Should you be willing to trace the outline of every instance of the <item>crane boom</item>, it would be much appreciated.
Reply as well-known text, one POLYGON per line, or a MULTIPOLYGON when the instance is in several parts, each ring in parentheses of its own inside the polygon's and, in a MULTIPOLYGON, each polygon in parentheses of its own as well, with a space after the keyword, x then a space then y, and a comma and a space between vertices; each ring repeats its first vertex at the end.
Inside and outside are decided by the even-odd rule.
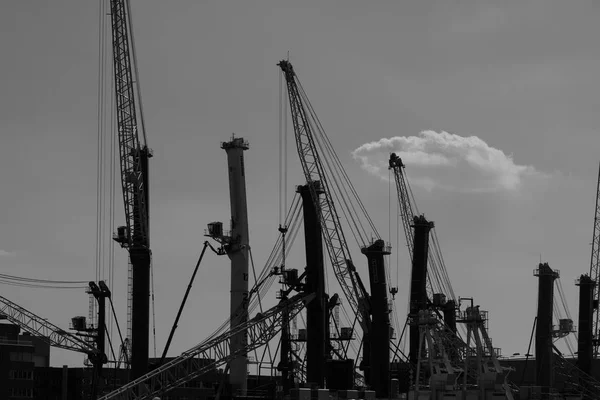
POLYGON ((119 143, 122 191, 125 208, 126 223, 128 236, 126 245, 130 247, 137 246, 149 247, 148 232, 145 182, 142 151, 146 150, 146 145, 142 147, 138 134, 138 126, 132 62, 130 51, 130 38, 126 0, 111 0, 111 6, 113 45, 113 55, 117 119, 119 143))
POLYGON ((329 257, 337 279, 345 296, 363 331, 368 332, 368 318, 369 298, 352 261, 348 245, 341 227, 340 219, 333 201, 324 167, 313 136, 313 128, 304 104, 295 72, 290 62, 283 59, 278 65, 285 76, 297 149, 307 184, 310 189, 312 199, 316 204, 325 242, 329 257), (317 190, 319 185, 324 194, 320 197, 317 190))
POLYGON ((92 345, 54 325, 43 318, 38 316, 22 307, 1 296, 0 297, 0 315, 3 316, 12 323, 18 326, 22 329, 43 340, 51 346, 86 354, 91 357, 99 355, 99 350, 92 345))
MULTIPOLYGON (((411 227, 418 212, 411 190, 404 171, 405 166, 400 158, 395 153, 391 153, 389 161, 389 169, 392 169, 394 173, 403 228, 405 235, 410 256, 412 262, 413 256, 412 251, 414 244, 414 240, 411 227)), ((427 260, 429 265, 427 279, 427 290, 430 297, 436 292, 443 293, 454 301, 456 300, 454 292, 449 279, 436 235, 434 230, 432 230, 431 244, 429 247, 427 260)))
POLYGON ((99 400, 120 399, 145 399, 161 394, 192 380, 213 369, 228 362, 238 356, 241 352, 250 351, 266 344, 275 337, 282 327, 283 315, 287 312, 291 318, 298 314, 306 304, 314 298, 314 294, 299 294, 287 300, 282 300, 279 304, 267 311, 257 314, 254 318, 230 331, 202 343, 149 373, 100 398, 99 400), (229 343, 234 336, 246 330, 248 334, 248 347, 229 354, 229 343))
POLYGON ((126 227, 120 227, 115 240, 129 252, 128 318, 128 335, 131 345, 131 363, 133 378, 144 375, 148 368, 150 279, 151 255, 149 240, 148 191, 148 160, 152 155, 145 142, 145 137, 141 99, 139 90, 134 90, 134 83, 138 80, 131 23, 131 16, 129 0, 110 0, 111 10, 113 61, 116 101, 117 129, 119 148, 122 191, 126 223, 126 227), (144 140, 140 140, 140 131, 144 140))
MULTIPOLYGON (((413 238, 411 224, 414 218, 414 215, 410 194, 403 171, 404 165, 401 159, 394 154, 391 154, 389 163, 390 169, 393 169, 398 196, 402 223, 407 243, 409 249, 413 249, 413 238)), ((412 261, 412 251, 408 251, 412 261)))
POLYGON ((594 223, 592 246, 590 268, 590 277, 595 282, 593 300, 594 298, 593 325, 593 350, 594 358, 598 357, 600 342, 599 334, 600 316, 600 307, 598 307, 598 303, 600 296, 599 288, 598 284, 600 276, 600 195, 600 164, 599 169, 597 185, 595 208, 594 223))

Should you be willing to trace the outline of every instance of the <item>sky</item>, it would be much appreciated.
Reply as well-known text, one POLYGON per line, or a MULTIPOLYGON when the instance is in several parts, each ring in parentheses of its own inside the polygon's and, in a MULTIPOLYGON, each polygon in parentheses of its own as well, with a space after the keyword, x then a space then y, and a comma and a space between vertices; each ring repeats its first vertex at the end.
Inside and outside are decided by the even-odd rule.
MULTIPOLYGON (((398 313, 406 309, 410 275, 409 257, 389 207, 391 188, 385 162, 393 150, 404 159, 419 210, 434 223, 456 296, 471 297, 490 313, 490 335, 503 354, 526 353, 536 308, 537 284, 533 271, 541 260, 559 271, 571 314, 577 320, 577 290, 573 281, 589 269, 598 160, 596 150, 600 84, 595 75, 600 65, 599 6, 591 0, 459 1, 295 1, 131 0, 148 144, 154 152, 150 168, 150 217, 154 272, 157 353, 161 353, 202 245, 207 222, 230 220, 226 155, 219 145, 234 133, 250 141, 246 159, 251 249, 259 271, 277 238, 279 191, 279 59, 290 59, 338 155, 379 231, 394 248, 389 264, 400 291, 396 298, 398 313)), ((127 251, 115 248, 114 277, 108 276, 110 231, 102 230, 101 262, 97 251, 99 20, 107 28, 108 16, 99 11, 99 2, 58 0, 48 3, 8 0, 0 13, 1 85, 0 98, 0 182, 2 189, 0 244, 0 273, 31 278, 81 281, 109 279, 122 329, 125 325, 127 251)), ((169 354, 178 354, 201 341, 228 316, 229 259, 208 254, 203 261, 169 354)), ((88 314, 88 297, 84 290, 26 288, 0 284, 0 295, 66 329, 71 317, 88 314)), ((288 200, 303 179, 289 127, 288 200)), ((53 349, 51 365, 81 365, 82 355, 53 349)), ((118 184, 115 201, 116 225, 124 224, 118 184)), ((299 255, 289 260, 303 270, 301 240, 295 246, 299 255)))

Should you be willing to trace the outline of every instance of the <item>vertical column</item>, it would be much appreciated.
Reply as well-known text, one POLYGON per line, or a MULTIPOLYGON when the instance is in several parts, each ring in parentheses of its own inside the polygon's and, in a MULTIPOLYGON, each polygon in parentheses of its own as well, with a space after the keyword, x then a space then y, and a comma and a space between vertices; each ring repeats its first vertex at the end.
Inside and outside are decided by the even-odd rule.
POLYGON ((150 259, 150 255, 148 249, 142 248, 132 248, 130 251, 130 257, 132 265, 133 276, 132 299, 132 339, 131 372, 131 380, 135 379, 143 375, 147 372, 148 368, 149 335, 149 291, 150 281, 149 277, 150 259))
POLYGON ((552 330, 554 282, 559 276, 558 271, 553 271, 547 263, 539 264, 539 268, 533 274, 539 278, 538 304, 535 344, 536 358, 536 385, 541 386, 544 398, 547 398, 550 389, 553 385, 553 353, 552 330))
POLYGON ((61 400, 68 400, 68 366, 63 364, 62 371, 61 396, 61 400))
MULTIPOLYGON (((325 365, 328 338, 327 333, 327 317, 323 252, 322 235, 317 206, 311 195, 311 191, 308 184, 297 188, 302 198, 305 240, 306 272, 306 292, 316 294, 316 298, 307 305, 307 345, 306 360, 307 382, 315 384, 322 388, 324 387, 325 365)), ((322 193, 319 181, 311 182, 318 196, 322 193)))
MULTIPOLYGON (((455 335, 457 331, 456 320, 456 302, 453 300, 448 300, 443 307, 443 316, 446 327, 445 329, 453 335, 455 335)), ((459 355, 457 351, 453 348, 449 347, 447 350, 449 357, 451 361, 458 361, 459 355)))
POLYGON ((410 328, 409 344, 410 348, 409 358, 412 366, 415 367, 418 361, 419 347, 419 327, 417 323, 418 317, 418 312, 426 307, 427 303, 427 293, 426 289, 427 275, 427 268, 429 244, 429 232, 434 226, 433 222, 427 221, 424 216, 414 216, 414 234, 411 279, 410 306, 410 315, 412 322, 410 328))
POLYGON ((453 299, 446 302, 443 309, 444 322, 449 330, 455 334, 457 329, 456 326, 456 303, 453 299))
POLYGON ((577 367, 588 375, 591 375, 593 352, 593 344, 592 340, 593 336, 593 297, 595 282, 587 275, 582 275, 576 284, 579 288, 579 305, 578 328, 578 352, 577 367))
POLYGON ((389 250, 385 245, 384 241, 379 239, 375 241, 369 246, 361 249, 362 253, 366 255, 368 262, 368 266, 371 294, 371 314, 372 318, 369 337, 371 343, 370 347, 369 366, 369 384, 375 390, 377 398, 386 398, 388 395, 390 382, 389 377, 390 331, 389 308, 387 293, 388 294, 385 270, 384 255, 390 254, 389 250))
MULTIPOLYGON (((227 154, 229 178, 231 217, 231 242, 225 248, 231 262, 231 288, 230 307, 231 319, 230 326, 232 330, 248 320, 248 262, 249 240, 244 158, 243 151, 249 149, 248 142, 240 138, 232 138, 232 141, 221 143, 221 148, 225 150, 227 154)), ((239 390, 244 396, 247 388, 247 332, 243 331, 231 338, 230 347, 230 353, 239 355, 230 362, 230 382, 234 391, 239 390)))
POLYGON ((144 148, 140 153, 143 179, 143 184, 145 189, 146 221, 141 221, 138 208, 134 206, 134 225, 133 229, 134 245, 129 250, 132 267, 132 314, 131 318, 132 332, 131 376, 132 380, 137 378, 147 373, 148 369, 149 337, 149 320, 150 278, 151 256, 148 241, 142 243, 137 239, 141 234, 142 222, 147 226, 147 239, 149 235, 149 215, 148 211, 149 201, 148 172, 148 159, 150 155, 148 148, 144 148))
MULTIPOLYGON (((291 366, 290 352, 291 350, 291 341, 289 325, 289 312, 285 310, 282 315, 281 345, 280 352, 280 362, 277 369, 281 372, 281 385, 284 393, 288 394, 292 386, 293 380, 291 366)), ((282 301, 285 299, 282 296, 282 301)))

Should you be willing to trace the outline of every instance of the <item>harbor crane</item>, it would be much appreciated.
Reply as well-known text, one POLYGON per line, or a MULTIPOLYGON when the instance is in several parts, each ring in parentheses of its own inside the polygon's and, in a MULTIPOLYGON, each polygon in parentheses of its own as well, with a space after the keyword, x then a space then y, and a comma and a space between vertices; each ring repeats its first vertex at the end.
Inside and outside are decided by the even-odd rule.
POLYGON ((375 389, 378 396, 385 397, 388 391, 390 340, 390 325, 384 255, 390 254, 390 246, 385 244, 379 237, 375 228, 334 151, 299 81, 292 64, 286 60, 281 60, 278 65, 282 70, 286 83, 297 151, 300 159, 308 190, 316 211, 325 244, 334 273, 345 297, 362 330, 363 359, 360 367, 365 371, 365 383, 375 389), (362 239, 361 252, 367 256, 372 296, 368 293, 355 266, 341 223, 340 215, 345 215, 354 234, 362 239), (356 207, 362 211, 377 238, 367 246, 356 213, 356 207), (342 205, 340 214, 335 202, 342 205))
POLYGON ((598 284, 600 277, 600 192, 600 165, 599 167, 598 180, 597 185, 595 207, 593 234, 591 255, 590 268, 590 272, 589 276, 594 283, 593 296, 593 316, 592 331, 593 358, 597 358, 600 350, 600 307, 598 307, 600 299, 600 293, 598 284))
POLYGON ((444 310, 444 321, 446 325, 452 332, 456 333, 456 304, 453 292, 435 235, 431 235, 434 227, 433 222, 429 221, 422 215, 418 215, 418 210, 409 184, 404 171, 405 166, 398 154, 392 153, 389 160, 389 169, 393 170, 395 181, 402 224, 412 264, 409 317, 411 322, 409 338, 410 344, 410 362, 413 367, 418 364, 420 340, 418 321, 419 312, 427 308, 430 303, 444 310), (450 297, 448 302, 445 298, 446 294, 450 297))
POLYGON ((334 204, 324 166, 318 151, 310 122, 296 80, 296 74, 290 62, 283 60, 278 64, 282 70, 286 79, 292 118, 297 148, 305 177, 313 200, 317 205, 327 250, 337 279, 345 296, 353 311, 357 316, 359 324, 366 332, 368 320, 368 295, 352 261, 349 248, 341 226, 340 218, 334 204), (317 185, 311 183, 318 182, 324 196, 319 196, 317 185))
POLYGON ((145 374, 148 368, 150 280, 151 254, 149 236, 149 222, 148 159, 153 155, 146 144, 146 138, 139 85, 135 91, 134 83, 138 81, 131 22, 131 16, 129 0, 110 0, 111 10, 113 61, 116 102, 117 127, 120 158, 121 179, 126 225, 118 228, 114 239, 129 252, 129 271, 127 322, 128 322, 128 338, 131 345, 131 375, 133 379, 145 374))
MULTIPOLYGON (((403 228, 411 260, 413 260, 414 238, 412 231, 415 223, 415 218, 419 218, 419 211, 407 178, 404 171, 405 165, 400 157, 396 153, 391 153, 389 161, 389 169, 393 170, 403 228)), ((454 293, 441 252, 437 237, 432 224, 431 228, 433 234, 431 240, 432 244, 427 246, 425 260, 429 266, 427 278, 427 294, 433 302, 434 293, 442 293, 450 298, 454 303, 457 300, 454 293)))

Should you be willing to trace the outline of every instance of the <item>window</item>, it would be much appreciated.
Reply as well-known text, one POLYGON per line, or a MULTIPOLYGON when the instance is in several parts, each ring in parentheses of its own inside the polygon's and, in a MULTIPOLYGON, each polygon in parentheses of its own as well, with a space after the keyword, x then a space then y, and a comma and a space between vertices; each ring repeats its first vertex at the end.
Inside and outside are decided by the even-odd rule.
POLYGON ((20 380, 33 380, 33 371, 29 370, 30 371, 24 370, 10 370, 9 373, 9 379, 20 380))
POLYGON ((10 352, 10 360, 13 361, 20 361, 31 362, 33 359, 32 353, 18 352, 10 352))
POLYGON ((10 388, 9 390, 9 394, 11 397, 22 398, 33 398, 33 389, 31 388, 10 388))
POLYGON ((33 361, 36 367, 45 367, 49 366, 49 360, 47 356, 34 355, 33 357, 33 361))

